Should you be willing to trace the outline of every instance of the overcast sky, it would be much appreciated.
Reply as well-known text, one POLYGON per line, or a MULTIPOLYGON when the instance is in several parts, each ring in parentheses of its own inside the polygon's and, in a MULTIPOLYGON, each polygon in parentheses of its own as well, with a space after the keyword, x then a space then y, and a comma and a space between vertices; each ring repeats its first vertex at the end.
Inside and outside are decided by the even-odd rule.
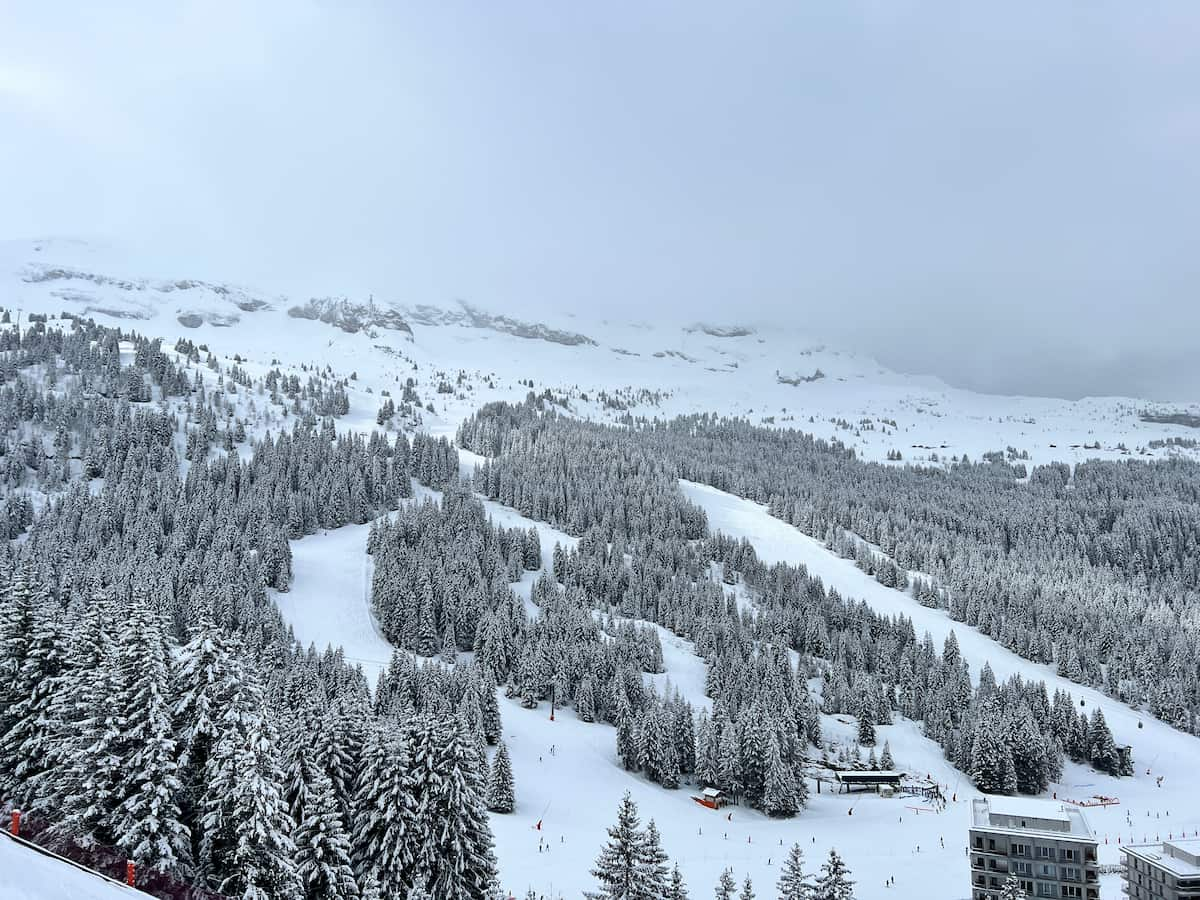
POLYGON ((1117 393, 1200 400, 1200 5, 1193 2, 813 3, 524 2, 332 3, 311 2, 77 3, 0 0, 0 238, 92 234, 138 242, 179 261, 180 275, 222 275, 299 293, 366 292, 410 302, 445 303, 458 296, 495 310, 532 314, 548 306, 629 317, 794 322, 906 371, 935 372, 955 384, 997 391, 1067 395, 1117 393))

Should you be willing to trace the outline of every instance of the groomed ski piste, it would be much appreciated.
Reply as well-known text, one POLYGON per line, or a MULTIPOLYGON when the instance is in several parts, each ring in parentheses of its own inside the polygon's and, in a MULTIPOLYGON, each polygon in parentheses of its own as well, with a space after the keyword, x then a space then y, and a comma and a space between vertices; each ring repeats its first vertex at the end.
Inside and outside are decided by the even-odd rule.
MULTIPOLYGON (((413 325, 409 334, 379 328, 352 332, 285 312, 296 300, 232 292, 226 285, 164 281, 101 248, 72 242, 44 241, 0 247, 0 276, 13 306, 51 316, 66 310, 163 338, 166 347, 181 337, 210 344, 224 362, 235 354, 256 378, 276 364, 290 373, 314 363, 349 376, 350 413, 337 421, 338 430, 371 431, 381 396, 411 378, 435 409, 424 414, 421 429, 451 437, 461 419, 490 400, 521 400, 529 390, 558 392, 567 414, 611 420, 625 412, 597 400, 597 391, 619 392, 632 415, 663 416, 692 412, 742 415, 839 439, 870 460, 899 448, 906 462, 1013 447, 1030 452, 1029 463, 1186 452, 1148 447, 1149 441, 1196 435, 1192 428, 1140 420, 1146 402, 1118 397, 1072 401, 987 396, 950 388, 934 379, 891 373, 871 361, 770 330, 715 334, 726 329, 565 322, 597 342, 571 346, 460 323, 413 325), (60 269, 67 274, 47 280, 27 280, 30 272, 60 269), (661 391, 654 401, 635 402, 641 388, 661 391), (445 379, 455 383, 453 392, 436 392, 445 379)), ((812 872, 835 847, 851 868, 859 900, 961 898, 970 896, 966 841, 973 788, 911 720, 877 728, 878 744, 889 741, 897 768, 938 781, 951 801, 940 813, 922 800, 810 792, 809 805, 794 819, 774 820, 741 806, 713 812, 693 802, 694 785, 668 791, 620 768, 612 726, 579 722, 568 708, 550 720, 548 703, 530 711, 502 697, 504 735, 513 761, 516 811, 491 817, 503 889, 519 898, 530 888, 541 898, 575 897, 596 886, 590 872, 622 795, 630 791, 644 821, 655 819, 667 852, 679 865, 693 897, 707 897, 723 869, 752 878, 759 897, 771 896, 787 847, 800 843, 812 872)), ((878 611, 908 616, 939 644, 952 629, 975 678, 986 661, 1000 679, 1015 674, 1069 690, 1089 708, 1101 707, 1117 742, 1134 745, 1135 776, 1117 780, 1071 763, 1045 796, 1085 800, 1094 795, 1119 796, 1121 805, 1084 811, 1098 838, 1101 864, 1119 862, 1118 840, 1143 842, 1200 830, 1200 741, 1011 653, 978 632, 877 582, 756 504, 701 485, 682 484, 684 493, 707 511, 711 529, 751 541, 762 561, 802 564, 847 598, 862 599, 878 611)), ((275 599, 302 644, 340 646, 372 682, 393 653, 371 618, 366 526, 349 526, 293 541, 293 587, 275 599)), ((78 898, 130 896, 124 888, 46 872, 25 848, 0 840, 0 883, 5 897, 78 898)), ((660 629, 666 672, 652 677, 660 691, 678 690, 698 708, 704 705, 704 664, 688 642, 660 629)), ((545 556, 570 537, 488 500, 486 507, 498 524, 538 528, 545 556)), ((856 725, 849 717, 822 716, 824 738, 852 742, 856 725)), ((1119 896, 1119 879, 1110 873, 1101 877, 1102 897, 1119 896)), ((526 592, 536 575, 528 572, 517 589, 526 592)), ((465 473, 476 460, 461 452, 465 473)))
MULTIPOLYGON (((670 792, 620 767, 612 726, 580 722, 571 710, 558 709, 552 722, 548 703, 530 711, 501 695, 504 735, 512 758, 517 800, 513 814, 491 816, 504 889, 513 896, 576 897, 595 886, 589 873, 623 793, 631 792, 644 821, 655 818, 668 853, 679 865, 695 897, 707 895, 724 869, 732 868, 739 880, 749 874, 760 893, 773 890, 782 857, 793 842, 801 843, 811 870, 835 847, 853 871, 859 900, 890 898, 964 898, 970 895, 966 846, 972 798, 980 795, 912 721, 898 717, 894 725, 877 727, 877 744, 889 741, 898 769, 939 782, 950 801, 941 812, 922 798, 820 793, 810 781, 809 805, 794 819, 775 820, 740 805, 713 812, 693 802, 694 784, 670 792)), ((1120 797, 1120 806, 1086 808, 1085 814, 1098 839, 1101 865, 1120 863, 1119 844, 1200 832, 1200 778, 1192 765, 1200 756, 1200 741, 1014 654, 974 630, 881 585, 798 530, 770 516, 762 506, 708 487, 684 482, 683 493, 707 511, 711 529, 751 541, 763 561, 802 564, 847 597, 862 599, 879 612, 909 616, 919 634, 929 631, 939 646, 952 629, 975 678, 986 661, 1001 680, 1014 673, 1068 690, 1090 708, 1101 707, 1117 741, 1134 745, 1136 775, 1119 780, 1067 761, 1062 781, 1051 785, 1046 798, 1086 800, 1096 795, 1120 797)), ((390 656, 390 646, 378 635, 363 600, 371 578, 364 525, 294 542, 295 587, 278 599, 301 641, 345 646, 347 656, 379 665, 390 656)), ((666 672, 647 676, 662 691, 678 690, 698 708, 711 706, 703 694, 704 664, 688 642, 659 627, 666 672)), ((571 537, 489 501, 489 513, 504 526, 538 527, 545 553, 571 537)), ((822 716, 823 737, 852 744, 857 726, 851 716, 822 716)), ((1101 875, 1102 897, 1120 894, 1119 876, 1101 875)), ((521 583, 526 587, 536 575, 528 572, 521 583)))

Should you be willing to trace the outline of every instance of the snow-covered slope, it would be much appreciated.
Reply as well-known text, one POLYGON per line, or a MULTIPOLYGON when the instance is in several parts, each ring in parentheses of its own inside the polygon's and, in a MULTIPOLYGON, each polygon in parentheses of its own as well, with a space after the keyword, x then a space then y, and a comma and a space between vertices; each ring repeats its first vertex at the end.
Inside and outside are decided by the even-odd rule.
MULTIPOLYGON (((1120 863, 1119 843, 1151 841, 1200 832, 1200 779, 1193 762, 1200 758, 1200 738, 1183 733, 1106 695, 1058 676, 1052 667, 1025 660, 971 627, 951 620, 945 611, 921 606, 908 594, 881 584, 804 533, 767 513, 766 507, 704 485, 682 482, 687 497, 706 511, 711 529, 749 541, 764 564, 783 562, 800 565, 848 598, 860 599, 884 615, 904 615, 911 619, 917 634, 930 633, 939 646, 952 630, 975 681, 986 661, 1000 681, 1017 674, 1026 679, 1045 681, 1050 691, 1061 688, 1070 692, 1090 709, 1101 708, 1116 742, 1134 747, 1135 767, 1133 777, 1115 778, 1068 761, 1061 781, 1051 785, 1048 794, 1059 798, 1085 800, 1097 794, 1121 799, 1119 806, 1087 808, 1086 816, 1098 839, 1100 864, 1120 863)), ((965 777, 950 768, 960 803, 950 803, 939 826, 952 836, 957 849, 963 845, 970 818, 969 797, 978 795, 965 777)), ((931 886, 947 875, 945 889, 928 896, 951 897, 969 882, 967 858, 960 852, 940 865, 922 871, 931 886)), ((1102 878, 1102 896, 1118 896, 1120 880, 1111 875, 1102 878)), ((935 745, 918 736, 933 756, 929 764, 949 768, 935 745)), ((852 829, 842 843, 853 866, 855 833, 852 829)), ((881 727, 879 740, 890 738, 898 726, 881 727)), ((857 896, 868 898, 877 895, 863 886, 857 896)), ((896 754, 900 768, 914 760, 896 754)))
POLYGON ((756 422, 795 427, 854 446, 867 458, 884 459, 895 450, 907 461, 980 454, 1010 446, 1029 453, 1032 462, 1194 451, 1149 447, 1151 440, 1197 437, 1197 431, 1180 425, 1143 423, 1142 410, 1200 414, 1200 406, 1162 408, 1133 399, 1096 398, 1073 402, 1042 398, 989 396, 951 388, 933 377, 896 374, 868 358, 825 346, 818 337, 770 323, 618 322, 561 314, 552 321, 531 321, 461 303, 438 308, 402 299, 289 297, 186 273, 161 274, 155 265, 112 247, 76 241, 44 240, 0 243, 0 305, 28 313, 84 315, 173 341, 181 336, 244 356, 250 366, 318 364, 343 375, 358 373, 350 427, 370 425, 384 389, 396 395, 409 377, 421 399, 423 425, 434 432, 452 432, 460 420, 487 401, 522 399, 529 390, 549 391, 573 414, 602 419, 701 412, 742 415, 756 422))
POLYGON ((5 834, 0 834, 0 869, 4 900, 133 900, 147 895, 96 875, 81 870, 65 862, 40 853, 11 839, 5 834))
MULTIPOLYGON (((254 378, 276 365, 297 372, 304 364, 349 377, 350 410, 337 427, 370 430, 385 393, 398 400, 408 379, 420 400, 421 428, 446 435, 482 403, 546 392, 572 414, 605 419, 697 412, 736 414, 837 438, 877 460, 898 449, 906 461, 1015 447, 1035 461, 1121 456, 1160 439, 1200 437, 1194 428, 1141 422, 1141 401, 1114 399, 1067 401, 989 396, 953 389, 931 378, 904 376, 788 329, 725 323, 631 324, 570 317, 534 322, 465 305, 438 309, 368 298, 284 297, 211 279, 181 278, 94 244, 50 240, 0 245, 0 305, 24 316, 70 312, 163 338, 168 345, 183 336, 228 359, 236 353, 254 378)), ((531 887, 543 897, 574 896, 594 886, 589 871, 622 792, 631 791, 644 817, 656 819, 667 850, 682 866, 694 896, 705 896, 725 866, 753 877, 759 896, 769 896, 786 846, 799 840, 813 869, 835 845, 859 880, 856 897, 958 898, 969 893, 964 842, 971 789, 911 721, 878 727, 878 740, 888 740, 900 769, 929 775, 957 799, 940 813, 916 801, 812 794, 809 808, 795 820, 773 820, 741 807, 729 818, 693 804, 688 790, 666 791, 620 768, 610 726, 582 723, 566 710, 551 724, 546 707, 532 711, 503 700, 504 725, 517 785, 517 810, 492 819, 504 887, 518 896, 531 887)), ((1074 684, 1075 695, 1103 707, 1116 738, 1135 744, 1137 775, 1116 782, 1069 763, 1058 796, 1117 795, 1122 806, 1088 812, 1101 842, 1102 862, 1116 862, 1118 834, 1126 841, 1200 829, 1200 782, 1186 762, 1200 757, 1200 742, 1074 684)), ((350 526, 294 542, 294 589, 275 598, 301 642, 339 646, 372 677, 391 655, 370 614, 366 526, 350 526)), ((952 627, 947 618, 879 585, 758 506, 701 486, 684 486, 690 497, 707 509, 712 527, 751 540, 763 560, 802 563, 842 593, 888 612, 903 612, 939 639, 952 627)), ((667 672, 653 678, 701 705, 704 668, 688 642, 661 631, 667 672)), ((1000 677, 1017 672, 1056 683, 1052 672, 1014 656, 979 634, 957 626, 960 648, 976 674, 986 659, 1000 677)), ((490 502, 488 512, 504 525, 538 526, 546 554, 563 535, 490 502)), ((821 724, 826 737, 852 739, 854 723, 826 715, 821 724)), ((69 887, 28 896, 92 897, 69 887)), ((239 415, 254 395, 238 393, 239 415)), ((1104 894, 1118 892, 1110 878, 1104 894)))

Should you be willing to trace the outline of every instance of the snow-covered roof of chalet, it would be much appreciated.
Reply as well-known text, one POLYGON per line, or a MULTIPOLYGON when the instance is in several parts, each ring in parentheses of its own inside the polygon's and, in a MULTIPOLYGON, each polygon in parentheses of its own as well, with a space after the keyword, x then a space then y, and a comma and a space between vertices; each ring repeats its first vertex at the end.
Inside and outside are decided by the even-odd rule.
POLYGON ((1076 807, 1058 801, 1024 797, 1000 796, 985 796, 973 800, 973 824, 978 827, 1015 832, 1037 832, 1060 837, 1066 835, 1083 838, 1092 838, 1092 832, 1082 811, 1076 807))
POLYGON ((710 787, 704 789, 702 794, 707 797, 713 798, 722 796, 723 792, 721 790, 714 788, 710 787))

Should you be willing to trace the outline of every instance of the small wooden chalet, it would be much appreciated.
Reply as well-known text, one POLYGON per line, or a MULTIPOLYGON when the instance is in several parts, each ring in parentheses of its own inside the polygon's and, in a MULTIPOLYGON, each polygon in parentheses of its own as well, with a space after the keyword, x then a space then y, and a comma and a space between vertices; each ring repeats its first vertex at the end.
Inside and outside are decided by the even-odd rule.
POLYGON ((693 796, 693 800, 701 805, 714 810, 719 809, 727 803, 726 798, 723 792, 716 788, 704 788, 699 796, 693 796))

